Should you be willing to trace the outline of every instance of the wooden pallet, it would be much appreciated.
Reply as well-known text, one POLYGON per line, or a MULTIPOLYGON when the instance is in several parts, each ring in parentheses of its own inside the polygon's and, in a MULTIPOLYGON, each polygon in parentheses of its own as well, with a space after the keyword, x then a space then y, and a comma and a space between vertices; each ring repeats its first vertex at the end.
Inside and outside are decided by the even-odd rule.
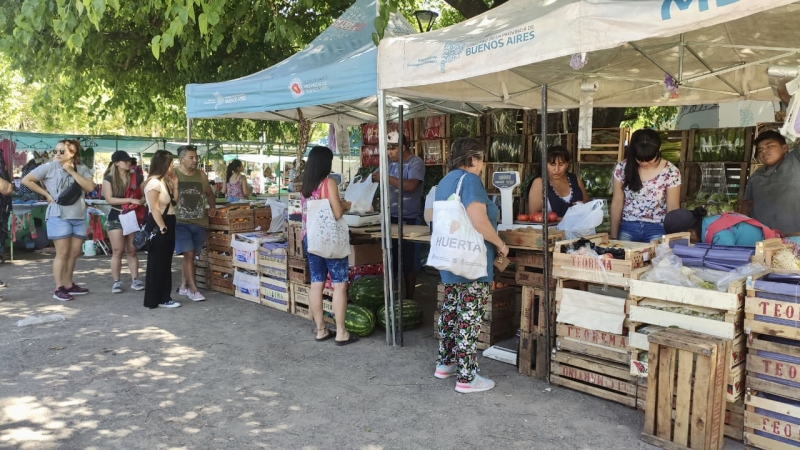
POLYGON ((587 394, 616 402, 633 408, 637 407, 638 399, 643 399, 647 388, 638 384, 638 378, 629 374, 627 365, 614 363, 584 355, 563 351, 555 351, 552 356, 550 369, 551 373, 550 378, 551 383, 579 391, 587 394))
POLYGON ((720 450, 724 444, 725 386, 728 370, 725 363, 728 350, 728 341, 713 336, 680 329, 665 329, 649 335, 651 361, 648 379, 648 392, 646 404, 644 429, 641 436, 642 440, 658 447, 669 449, 687 449, 720 450))

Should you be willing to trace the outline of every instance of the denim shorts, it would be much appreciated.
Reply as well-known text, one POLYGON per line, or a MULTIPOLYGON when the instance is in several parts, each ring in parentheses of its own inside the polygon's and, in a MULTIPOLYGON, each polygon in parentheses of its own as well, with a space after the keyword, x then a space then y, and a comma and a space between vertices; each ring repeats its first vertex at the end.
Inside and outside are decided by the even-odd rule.
POLYGON ((618 236, 618 240, 636 242, 649 243, 654 239, 660 238, 666 233, 662 223, 655 223, 636 221, 625 221, 623 220, 620 225, 618 236))
POLYGON ((51 216, 47 219, 46 224, 48 239, 53 240, 59 240, 73 237, 82 239, 86 239, 88 234, 88 227, 86 219, 63 219, 51 216))
POLYGON ((122 230, 123 228, 120 221, 118 220, 107 220, 106 225, 106 229, 107 231, 118 230, 122 230))
POLYGON ((307 237, 303 237, 303 248, 308 260, 309 264, 311 283, 325 283, 329 272, 333 284, 345 283, 349 281, 349 268, 348 257, 338 258, 325 258, 308 253, 307 237))
POLYGON ((176 240, 175 243, 175 254, 181 255, 189 251, 194 251, 195 255, 199 255, 202 251, 205 241, 205 229, 202 227, 197 225, 184 223, 177 223, 175 227, 176 240))

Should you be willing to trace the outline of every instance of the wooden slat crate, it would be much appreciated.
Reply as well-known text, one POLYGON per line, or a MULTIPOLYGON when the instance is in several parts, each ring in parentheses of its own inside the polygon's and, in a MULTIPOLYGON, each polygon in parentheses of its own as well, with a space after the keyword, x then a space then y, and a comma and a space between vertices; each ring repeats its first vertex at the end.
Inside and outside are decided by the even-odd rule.
POLYGON ((310 271, 307 260, 290 257, 288 259, 288 279, 294 282, 307 284, 310 283, 310 271))
POLYGON ((658 447, 670 449, 689 449, 720 450, 724 444, 725 387, 728 370, 726 363, 729 341, 713 336, 686 330, 668 328, 649 335, 651 361, 648 379, 648 392, 645 411, 645 420, 642 440, 658 447))
POLYGON ((689 307, 674 303, 648 299, 646 300, 630 300, 629 320, 633 323, 656 325, 666 327, 678 327, 682 329, 699 332, 731 340, 742 334, 743 330, 743 311, 726 311, 697 307, 689 307), (704 314, 712 314, 722 320, 689 315, 679 312, 673 312, 664 309, 672 309, 677 307, 688 309, 704 314))
POLYGON ((232 235, 226 231, 217 231, 209 230, 206 235, 206 242, 207 246, 217 248, 231 248, 231 239, 232 235))
POLYGON ((547 353, 549 350, 545 337, 533 332, 520 332, 518 354, 518 368, 520 374, 540 379, 545 379, 549 371, 547 364, 547 353))
POLYGON ((769 335, 794 340, 800 340, 800 292, 795 284, 771 282, 759 279, 747 282, 747 296, 745 300, 745 329, 749 333, 769 335))
MULTIPOLYGON (((309 304, 309 296, 310 288, 307 284, 295 283, 290 283, 289 289, 291 297, 291 313, 305 318, 312 319, 309 304)), ((324 321, 331 324, 336 324, 333 315, 333 306, 332 302, 333 290, 327 289, 323 289, 323 317, 324 321)))
POLYGON ((617 272, 594 270, 587 270, 576 267, 558 266, 553 266, 553 276, 558 279, 565 279, 607 285, 617 287, 625 288, 629 285, 631 280, 640 278, 646 273, 651 270, 651 266, 646 266, 632 270, 631 273, 625 274, 617 272))
POLYGON ((608 272, 615 272, 623 274, 631 274, 634 269, 650 265, 650 260, 655 254, 655 245, 642 243, 613 240, 609 240, 607 233, 601 233, 584 238, 599 246, 608 247, 618 246, 625 249, 624 259, 608 259, 585 255, 573 254, 568 254, 564 248, 578 239, 557 241, 553 253, 554 269, 558 267, 574 267, 585 271, 608 272))
POLYGON ((591 148, 587 149, 578 149, 578 161, 590 161, 594 162, 603 161, 608 161, 612 162, 624 160, 625 143, 629 140, 631 134, 631 130, 627 128, 593 128, 592 133, 591 148))
POLYGON ((631 407, 637 407, 638 399, 643 397, 647 389, 638 385, 638 377, 630 376, 627 364, 619 364, 587 356, 565 351, 555 351, 551 359, 550 376, 551 383, 565 387, 631 407))
POLYGON ((260 276, 260 301, 262 305, 271 307, 285 312, 289 312, 291 308, 291 295, 289 282, 284 279, 282 280, 265 276, 260 276))
POLYGON ((559 279, 555 295, 555 308, 557 322, 568 324, 587 329, 597 330, 620 335, 626 334, 627 322, 626 317, 627 299, 627 292, 620 288, 611 287, 604 291, 601 286, 572 280, 559 279))
POLYGON ((210 285, 211 290, 223 293, 230 295, 234 295, 233 276, 226 278, 220 277, 216 275, 212 274, 210 281, 211 287, 210 285))
POLYGON ((249 293, 243 291, 239 288, 234 285, 234 297, 241 299, 260 305, 261 303, 260 299, 258 295, 253 295, 249 293))
POLYGON ((725 427, 724 436, 739 441, 743 441, 744 423, 744 404, 742 398, 735 402, 727 402, 726 404, 725 421, 724 419, 725 427))
POLYGON ((287 251, 289 256, 294 258, 305 259, 306 257, 303 250, 302 239, 302 223, 290 223, 287 228, 288 239, 288 246, 287 251))
POLYGON ((244 208, 234 207, 224 208, 217 210, 217 214, 213 217, 209 217, 209 230, 218 230, 234 232, 252 231, 255 227, 253 211, 249 206, 244 208))
POLYGON ((539 335, 545 335, 546 329, 552 321, 548 321, 545 315, 544 300, 544 290, 526 286, 522 288, 522 310, 520 324, 520 330, 524 332, 530 332, 539 335))
MULTIPOLYGON (((540 225, 537 227, 529 227, 503 231, 499 231, 499 235, 507 245, 524 248, 530 250, 544 250, 543 233, 540 225)), ((551 225, 548 231, 548 249, 552 249, 555 243, 565 238, 565 232, 557 229, 551 225)))
POLYGON ((270 206, 253 208, 254 220, 254 228, 262 231, 266 231, 270 228, 272 219, 272 214, 270 206))
POLYGON ((587 329, 566 324, 558 323, 556 327, 556 340, 555 347, 557 351, 565 350, 574 353, 578 353, 613 362, 626 365, 630 363, 631 357, 628 348, 628 336, 587 329))
POLYGON ((288 258, 270 255, 261 249, 260 248, 258 256, 258 270, 262 276, 267 276, 279 279, 288 279, 288 258))
POLYGON ((212 277, 216 276, 221 278, 223 274, 234 275, 234 268, 232 267, 217 266, 212 264, 209 268, 212 277))
POLYGON ((196 264, 195 271, 195 282, 198 288, 204 289, 208 289, 208 277, 211 271, 204 267, 198 267, 196 264))
POLYGON ((233 268, 233 259, 232 254, 228 254, 218 253, 215 251, 211 251, 208 256, 209 264, 213 266, 226 267, 233 268))

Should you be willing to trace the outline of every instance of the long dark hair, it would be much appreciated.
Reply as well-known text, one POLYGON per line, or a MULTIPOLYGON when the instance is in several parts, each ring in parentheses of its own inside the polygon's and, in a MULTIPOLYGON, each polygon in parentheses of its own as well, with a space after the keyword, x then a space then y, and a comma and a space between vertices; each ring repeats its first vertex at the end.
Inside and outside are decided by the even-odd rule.
POLYGON ((328 177, 331 172, 333 153, 328 147, 322 146, 314 146, 310 152, 305 167, 302 189, 301 191, 304 198, 311 198, 313 192, 320 184, 324 180, 328 177))
POLYGON ((231 176, 235 173, 237 169, 241 168, 243 165, 242 161, 237 159, 235 159, 229 163, 227 167, 226 176, 226 183, 231 181, 230 180, 231 176))
POLYGON ((152 178, 161 179, 166 175, 170 167, 172 166, 174 157, 171 153, 165 150, 158 150, 151 159, 148 180, 152 178))
POLYGON ((647 162, 655 160, 660 161, 661 159, 660 149, 661 145, 661 137, 657 131, 650 129, 641 129, 634 132, 626 149, 626 155, 625 178, 623 185, 623 189, 629 189, 634 192, 640 191, 643 185, 638 170, 640 162, 647 162))

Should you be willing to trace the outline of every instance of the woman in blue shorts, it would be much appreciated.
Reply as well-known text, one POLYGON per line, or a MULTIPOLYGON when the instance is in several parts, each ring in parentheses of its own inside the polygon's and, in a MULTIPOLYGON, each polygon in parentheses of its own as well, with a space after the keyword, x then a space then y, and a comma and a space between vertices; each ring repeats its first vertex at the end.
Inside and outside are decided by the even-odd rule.
POLYGON ((337 183, 327 177, 331 172, 333 153, 328 147, 316 146, 310 151, 306 165, 302 186, 302 234, 304 251, 308 259, 311 278, 311 287, 309 295, 309 307, 316 326, 316 341, 322 341, 334 338, 337 345, 345 345, 358 341, 357 337, 347 332, 344 325, 346 311, 349 267, 348 257, 338 258, 325 258, 309 253, 306 235, 307 213, 306 201, 313 200, 328 199, 334 215, 337 220, 351 207, 349 202, 340 200, 337 183), (324 285, 329 272, 334 286, 333 308, 336 324, 336 332, 327 329, 324 322, 322 300, 324 285))
POLYGON ((73 296, 87 294, 89 290, 74 283, 73 277, 76 261, 82 251, 82 246, 87 236, 87 223, 85 193, 95 189, 92 173, 88 167, 80 164, 79 153, 80 145, 77 140, 60 140, 54 150, 54 161, 39 166, 25 176, 21 182, 30 190, 44 197, 49 204, 46 213, 46 225, 48 237, 55 244, 56 254, 53 263, 53 271, 55 283, 54 299, 62 301, 73 300, 73 296))

